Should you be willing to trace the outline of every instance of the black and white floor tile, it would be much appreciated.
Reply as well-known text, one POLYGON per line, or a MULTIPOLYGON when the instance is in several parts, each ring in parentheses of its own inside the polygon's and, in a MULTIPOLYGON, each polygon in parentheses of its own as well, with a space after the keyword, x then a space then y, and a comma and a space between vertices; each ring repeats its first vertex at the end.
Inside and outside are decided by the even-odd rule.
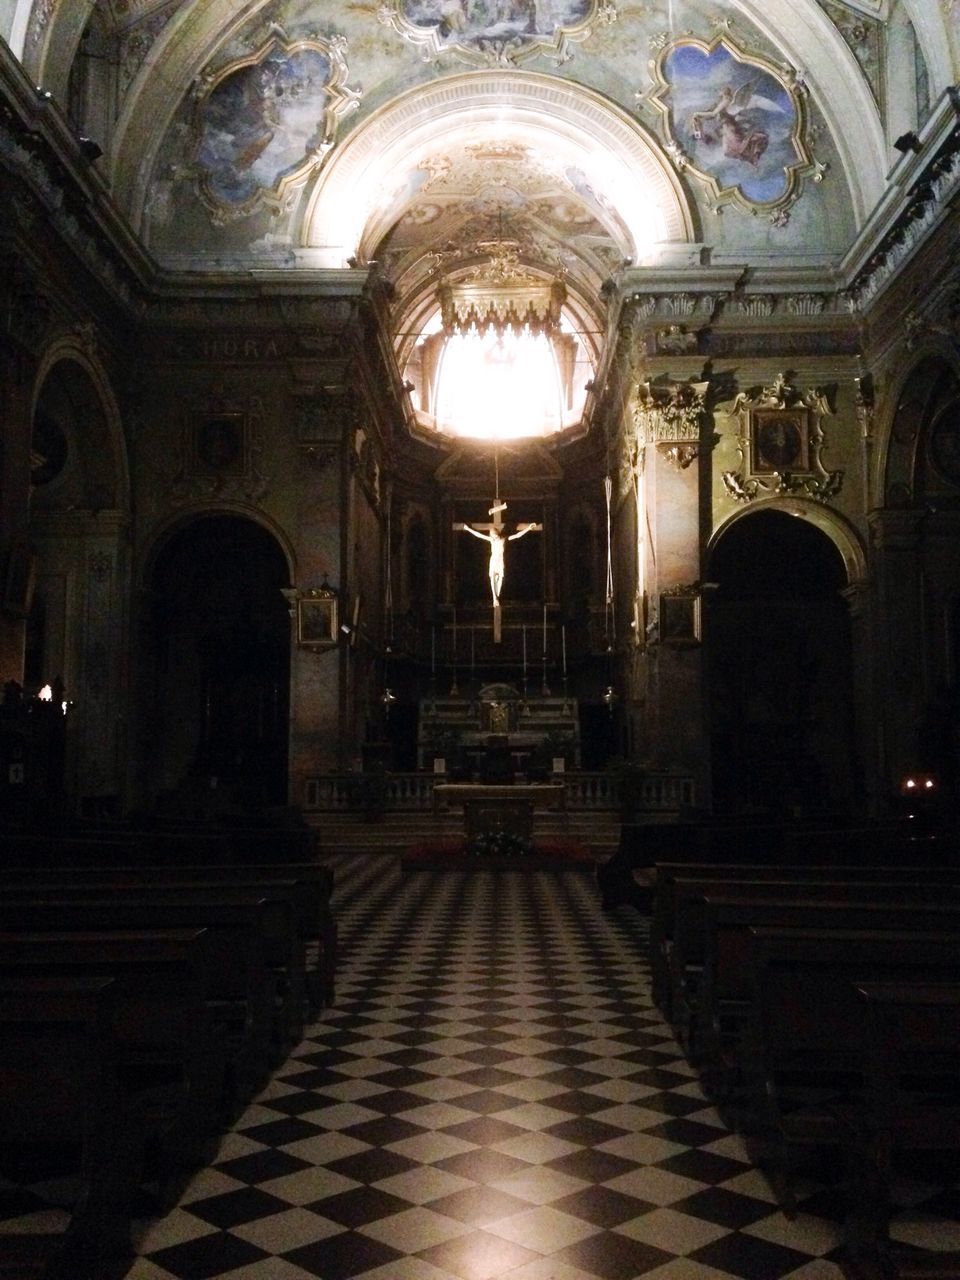
MULTIPOLYGON (((779 1212, 765 1179, 749 1162, 741 1138, 726 1129, 650 1000, 644 949, 645 922, 633 912, 605 916, 592 878, 581 874, 456 872, 402 876, 393 860, 384 856, 334 858, 342 949, 337 1000, 223 1140, 215 1164, 194 1176, 176 1208, 162 1218, 135 1222, 136 1257, 127 1280, 347 1280, 730 1280, 837 1280, 840 1237, 836 1196, 811 1184, 795 1222, 779 1212)), ((939 1248, 960 1244, 943 1239, 944 1221, 960 1203, 956 1188, 928 1204, 930 1187, 918 1189, 898 1228, 911 1243, 930 1243, 925 1224, 935 1216, 939 1248)), ((6 1226, 35 1219, 41 1205, 14 1201, 6 1226)))

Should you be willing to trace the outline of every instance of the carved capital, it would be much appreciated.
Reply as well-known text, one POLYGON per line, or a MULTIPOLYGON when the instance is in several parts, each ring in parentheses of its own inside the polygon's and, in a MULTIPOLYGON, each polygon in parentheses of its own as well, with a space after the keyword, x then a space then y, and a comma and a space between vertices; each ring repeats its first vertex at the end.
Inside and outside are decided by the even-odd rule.
POLYGON ((707 418, 706 396, 709 382, 656 383, 644 382, 638 385, 634 417, 638 442, 641 447, 647 444, 676 443, 700 443, 703 428, 707 418))

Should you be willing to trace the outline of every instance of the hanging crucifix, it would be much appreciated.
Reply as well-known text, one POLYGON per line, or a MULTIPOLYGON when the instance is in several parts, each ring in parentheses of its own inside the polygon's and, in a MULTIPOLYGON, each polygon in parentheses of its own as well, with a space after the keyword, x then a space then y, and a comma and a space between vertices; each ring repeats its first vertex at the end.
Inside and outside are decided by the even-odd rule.
POLYGON ((498 494, 488 514, 493 517, 492 522, 479 522, 472 524, 457 522, 452 526, 455 531, 463 531, 489 543, 490 548, 488 573, 492 596, 494 643, 501 643, 501 622, 500 595, 505 576, 505 547, 507 541, 516 540, 530 532, 542 531, 543 525, 532 522, 521 524, 513 534, 505 535, 502 514, 507 508, 506 502, 500 502, 498 494))

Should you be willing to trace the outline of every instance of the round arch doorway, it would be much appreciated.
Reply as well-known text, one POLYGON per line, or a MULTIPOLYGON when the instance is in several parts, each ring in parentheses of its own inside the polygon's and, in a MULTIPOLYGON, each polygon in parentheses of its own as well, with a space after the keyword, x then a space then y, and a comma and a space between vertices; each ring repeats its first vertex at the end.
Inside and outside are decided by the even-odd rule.
POLYGON ((717 813, 799 817, 847 814, 855 804, 857 778, 853 706, 851 637, 847 604, 841 593, 848 584, 843 558, 831 539, 813 524, 781 511, 767 510, 741 517, 722 534, 711 552, 708 575, 712 585, 706 631, 707 702, 710 716, 714 808, 717 813))
POLYGON ((231 514, 199 517, 173 534, 155 557, 150 576, 154 646, 155 741, 147 747, 152 760, 149 791, 189 812, 255 808, 286 804, 288 781, 290 630, 288 606, 281 590, 290 582, 285 555, 275 539, 257 523, 231 514))

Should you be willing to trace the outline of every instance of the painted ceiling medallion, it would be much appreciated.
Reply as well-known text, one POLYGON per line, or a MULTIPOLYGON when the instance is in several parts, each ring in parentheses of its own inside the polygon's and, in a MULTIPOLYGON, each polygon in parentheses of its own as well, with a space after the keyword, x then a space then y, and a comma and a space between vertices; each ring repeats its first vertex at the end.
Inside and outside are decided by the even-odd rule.
POLYGON ((572 56, 571 43, 585 41, 597 26, 611 23, 618 16, 611 0, 386 0, 377 13, 381 22, 392 27, 410 43, 422 48, 424 59, 430 62, 446 52, 475 65, 516 65, 541 53, 561 64, 572 56))
POLYGON ((281 27, 272 27, 268 39, 253 53, 203 75, 198 91, 194 119, 196 164, 200 194, 218 224, 249 215, 263 205, 280 211, 333 144, 340 119, 359 105, 360 91, 347 88, 346 40, 342 37, 288 40, 281 27))
POLYGON ((760 55, 747 53, 724 34, 708 42, 686 36, 662 48, 653 67, 655 87, 646 97, 661 114, 667 149, 679 169, 691 173, 705 185, 716 206, 733 201, 752 212, 773 211, 792 203, 799 196, 803 177, 811 175, 819 182, 824 170, 812 159, 807 142, 806 92, 794 74, 760 55))

